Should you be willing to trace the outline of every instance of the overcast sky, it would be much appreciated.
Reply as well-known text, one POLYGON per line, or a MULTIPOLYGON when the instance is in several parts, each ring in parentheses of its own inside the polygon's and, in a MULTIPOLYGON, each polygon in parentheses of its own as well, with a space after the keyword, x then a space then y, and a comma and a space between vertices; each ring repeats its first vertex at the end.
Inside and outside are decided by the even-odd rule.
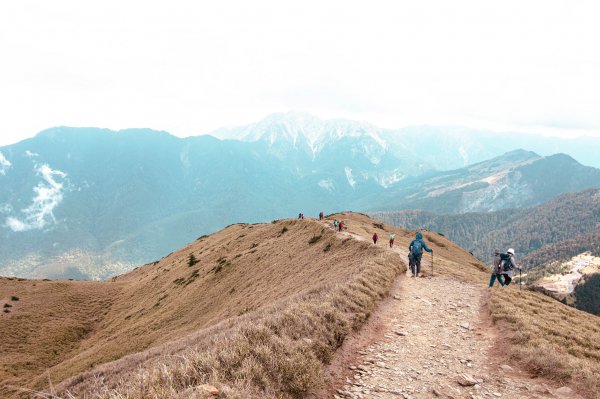
POLYGON ((0 145, 15 143, 53 125, 92 126, 111 128, 148 127, 183 136, 204 134, 218 127, 251 123, 273 112, 293 110, 309 112, 323 118, 341 117, 368 121, 380 126, 393 128, 416 124, 461 125, 469 127, 566 135, 600 134, 600 1, 584 1, 332 1, 112 1, 21 0, 0 2, 0 145))

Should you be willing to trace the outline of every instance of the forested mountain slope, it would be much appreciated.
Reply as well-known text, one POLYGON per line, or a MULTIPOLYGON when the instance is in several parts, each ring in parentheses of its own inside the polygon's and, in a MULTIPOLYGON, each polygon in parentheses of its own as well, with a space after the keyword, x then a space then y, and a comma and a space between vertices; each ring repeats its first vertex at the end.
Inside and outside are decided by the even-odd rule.
POLYGON ((561 195, 539 206, 523 209, 510 209, 487 213, 469 213, 461 215, 442 215, 419 211, 375 212, 370 214, 375 218, 396 226, 412 229, 426 229, 443 233, 482 260, 489 261, 495 248, 503 250, 512 247, 516 249, 518 260, 539 249, 546 257, 553 249, 541 250, 545 245, 558 243, 571 239, 582 244, 582 248, 586 248, 586 238, 577 238, 600 230, 600 189, 592 189, 580 192, 561 195))

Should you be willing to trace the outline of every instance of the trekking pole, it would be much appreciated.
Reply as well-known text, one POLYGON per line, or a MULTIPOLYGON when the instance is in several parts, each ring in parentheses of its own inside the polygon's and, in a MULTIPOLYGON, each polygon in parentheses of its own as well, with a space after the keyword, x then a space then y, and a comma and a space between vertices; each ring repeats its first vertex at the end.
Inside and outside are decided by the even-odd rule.
POLYGON ((433 278, 433 272, 434 274, 433 267, 433 250, 431 253, 431 274, 433 278))
POLYGON ((519 287, 521 288, 519 288, 521 291, 522 283, 522 279, 521 270, 523 269, 519 268, 519 287))

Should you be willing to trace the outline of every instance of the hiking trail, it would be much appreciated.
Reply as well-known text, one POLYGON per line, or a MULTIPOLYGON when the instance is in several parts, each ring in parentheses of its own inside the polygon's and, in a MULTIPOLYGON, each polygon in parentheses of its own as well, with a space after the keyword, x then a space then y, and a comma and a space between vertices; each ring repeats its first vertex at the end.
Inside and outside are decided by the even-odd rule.
MULTIPOLYGON (((328 370, 332 385, 318 394, 318 398, 402 398, 406 399, 429 398, 466 398, 473 399, 496 398, 550 398, 581 399, 570 387, 556 385, 541 378, 534 378, 514 365, 510 366, 502 344, 497 336, 500 332, 497 327, 492 325, 487 307, 488 299, 487 287, 458 280, 448 275, 430 275, 430 258, 423 256, 422 271, 426 277, 413 278, 408 271, 395 282, 388 297, 382 301, 365 326, 342 345, 328 370)), ((397 252, 403 260, 407 259, 408 249, 396 247, 390 249, 385 241, 378 245, 397 252)), ((364 237, 347 231, 339 233, 363 241, 369 241, 364 237)))

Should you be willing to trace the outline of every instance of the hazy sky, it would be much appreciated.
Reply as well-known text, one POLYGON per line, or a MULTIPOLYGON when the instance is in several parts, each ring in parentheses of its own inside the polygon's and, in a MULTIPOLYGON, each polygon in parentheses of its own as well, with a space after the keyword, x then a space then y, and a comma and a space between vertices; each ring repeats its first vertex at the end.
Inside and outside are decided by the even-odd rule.
POLYGON ((600 134, 600 1, 346 1, 122 1, 17 0, 0 2, 0 145, 13 143, 54 125, 92 126, 112 128, 147 127, 168 131, 179 136, 203 134, 221 126, 251 123, 273 112, 292 110, 311 112, 323 118, 338 117, 366 120, 382 127, 400 127, 413 124, 447 124, 554 134, 600 134))

